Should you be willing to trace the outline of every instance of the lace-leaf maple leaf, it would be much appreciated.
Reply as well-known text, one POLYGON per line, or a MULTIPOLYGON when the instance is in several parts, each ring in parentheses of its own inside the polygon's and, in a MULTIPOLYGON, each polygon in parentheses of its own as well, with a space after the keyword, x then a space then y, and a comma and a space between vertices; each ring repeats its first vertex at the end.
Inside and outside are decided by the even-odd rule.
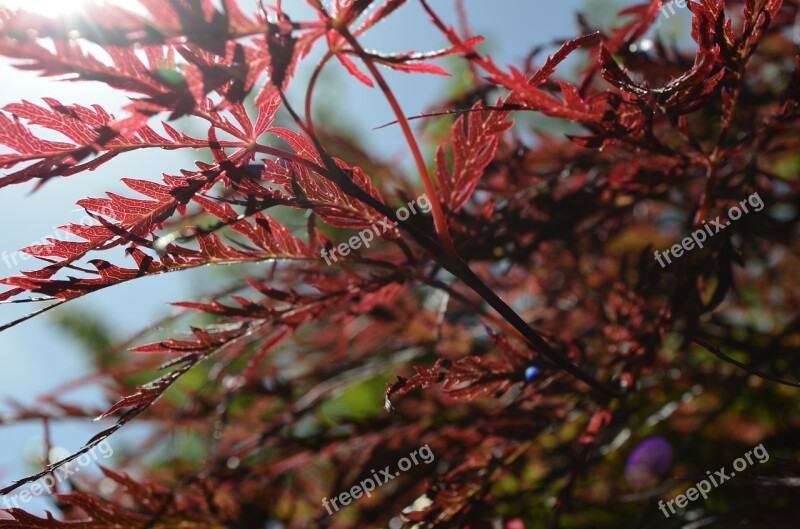
MULTIPOLYGON (((487 111, 481 112, 482 105, 476 104, 467 116, 458 118, 452 128, 451 136, 453 163, 452 170, 447 168, 447 157, 444 147, 440 146, 436 154, 436 177, 440 187, 439 193, 442 201, 452 212, 458 211, 470 198, 484 172, 493 159, 502 134, 513 126, 513 121, 507 120, 508 112, 487 111)), ((496 106, 502 107, 502 99, 496 106)))
POLYGON ((394 409, 391 398, 402 396, 417 388, 426 388, 436 385, 441 385, 443 391, 455 399, 471 400, 481 395, 490 395, 499 396, 506 392, 513 384, 521 382, 522 378, 519 368, 529 364, 531 360, 530 353, 520 349, 504 337, 492 334, 500 359, 472 356, 466 356, 453 361, 446 359, 439 359, 432 368, 414 367, 417 373, 410 378, 398 377, 398 381, 388 385, 385 397, 385 405, 388 410, 394 409))
MULTIPOLYGON (((286 227, 258 212, 249 219, 238 214, 227 204, 221 205, 197 195, 193 200, 232 229, 247 238, 249 246, 241 244, 236 248, 224 244, 218 235, 195 228, 185 228, 200 247, 196 250, 169 243, 162 250, 159 260, 134 247, 125 252, 135 260, 137 268, 123 268, 97 258, 89 263, 97 270, 94 278, 70 278, 62 280, 32 274, 3 280, 4 283, 18 288, 63 299, 73 299, 95 291, 145 276, 177 271, 213 264, 239 263, 280 259, 311 259, 319 256, 292 235, 286 227)), ((86 208, 108 207, 120 225, 135 226, 142 235, 136 236, 133 231, 123 232, 115 243, 120 244, 126 242, 146 246, 158 246, 158 239, 149 242, 143 237, 156 229, 158 218, 153 217, 153 202, 125 198, 110 194, 111 199, 99 199, 86 208)), ((116 230, 111 227, 80 228, 68 227, 74 233, 84 236, 100 235, 81 244, 50 239, 53 244, 25 249, 31 254, 56 256, 72 260, 92 249, 98 249, 98 241, 117 235, 116 230)), ((160 198, 170 205, 173 197, 166 192, 169 188, 149 183, 138 182, 130 187, 160 198)))
POLYGON ((28 483, 34 482, 77 459, 97 446, 130 421, 139 415, 156 402, 170 386, 199 362, 203 357, 197 354, 185 354, 163 365, 162 368, 175 367, 173 371, 144 386, 138 388, 137 392, 118 401, 111 409, 96 419, 98 420, 111 415, 121 410, 125 410, 113 425, 94 435, 81 449, 61 460, 50 464, 40 472, 14 482, 10 485, 0 490, 0 495, 6 495, 28 483))
MULTIPOLYGON (((78 105, 64 105, 52 98, 43 98, 48 108, 25 101, 19 104, 8 104, 3 109, 14 116, 13 120, 0 113, 0 144, 15 150, 17 154, 0 154, 0 167, 11 168, 21 163, 34 161, 34 164, 0 178, 0 188, 10 185, 23 183, 35 179, 41 179, 39 185, 56 176, 70 176, 86 170, 94 170, 120 154, 139 149, 153 148, 172 149, 187 148, 200 149, 208 147, 208 141, 193 138, 177 131, 165 122, 162 126, 169 137, 164 137, 145 124, 123 133, 117 129, 118 122, 99 105, 89 108, 78 105), (19 117, 32 124, 65 135, 72 143, 50 141, 37 138, 31 130, 21 123, 19 117)), ((237 146, 236 142, 220 142, 222 147, 237 146)))
MULTIPOLYGON (((299 164, 287 161, 277 162, 265 159, 261 178, 271 183, 281 186, 286 193, 299 203, 311 206, 322 220, 335 227, 357 229, 369 227, 383 217, 371 209, 365 209, 362 202, 352 197, 331 182, 299 164)), ((283 140, 300 156, 321 166, 323 161, 307 138, 296 132, 282 127, 269 128, 269 133, 283 140)), ((359 167, 351 167, 341 160, 335 159, 336 164, 349 175, 354 183, 380 202, 384 202, 380 194, 364 171, 359 167)))
MULTIPOLYGON (((95 226, 73 224, 62 226, 62 230, 82 238, 83 242, 65 241, 49 238, 48 244, 29 247, 23 250, 32 255, 57 257, 62 259, 36 272, 24 272, 22 276, 3 279, 2 283, 16 288, 0 294, 0 299, 9 299, 28 289, 53 295, 67 299, 79 294, 80 288, 76 291, 72 287, 84 284, 78 279, 51 282, 50 278, 63 269, 71 265, 93 250, 105 250, 130 242, 141 242, 177 210, 182 211, 193 195, 209 184, 207 177, 198 173, 187 177, 165 177, 165 185, 127 180, 126 184, 133 189, 155 199, 151 200, 132 199, 112 194, 106 199, 85 199, 78 202, 93 215, 108 215, 110 219, 119 220, 118 224, 107 221, 95 226)), ((135 277, 135 272, 126 272, 104 261, 96 260, 93 264, 101 278, 90 281, 89 285, 100 286, 106 281, 110 284, 124 277, 135 277)), ((153 261, 139 252, 134 254, 134 258, 141 260, 140 265, 149 268, 153 261)))
MULTIPOLYGON (((184 214, 189 203, 201 190, 208 190, 221 179, 237 179, 230 172, 238 171, 237 166, 248 163, 255 155, 239 143, 217 140, 214 126, 209 129, 209 140, 202 141, 177 131, 165 123, 164 128, 169 138, 162 137, 146 126, 129 141, 115 140, 111 148, 119 147, 119 152, 144 146, 210 148, 220 163, 216 165, 199 164, 200 171, 186 171, 180 176, 164 175, 164 184, 123 178, 122 183, 148 199, 142 200, 109 193, 107 198, 82 199, 78 204, 100 221, 99 225, 68 224, 60 229, 84 240, 70 241, 48 238, 47 243, 24 248, 23 252, 48 260, 52 258, 61 259, 44 268, 0 281, 15 288, 0 295, 0 300, 10 299, 28 290, 68 299, 148 273, 164 273, 171 265, 177 269, 198 266, 204 261, 190 250, 180 249, 174 259, 161 263, 137 250, 129 250, 137 264, 137 269, 123 269, 101 260, 91 261, 99 277, 94 279, 50 280, 61 270, 71 266, 92 251, 104 251, 125 244, 149 246, 153 243, 146 239, 175 213, 184 214), (230 158, 222 152, 230 146, 237 150, 230 158)), ((19 106, 30 119, 49 127, 56 127, 70 138, 81 140, 92 136, 89 124, 106 122, 109 116, 101 111, 74 106, 66 115, 29 104, 19 106)), ((260 108, 255 126, 239 104, 229 109, 239 125, 251 136, 263 133, 273 121, 278 105, 274 97, 260 108)), ((201 242, 219 250, 210 259, 224 260, 233 258, 234 250, 215 243, 215 236, 200 233, 201 242)), ((224 131, 234 125, 214 110, 210 115, 224 131)), ((41 140, 22 129, 24 141, 35 143, 41 140)), ((8 135, 8 141, 14 141, 14 135, 8 135)), ((109 151, 107 155, 115 155, 118 151, 109 151)), ((278 229, 280 237, 286 235, 278 229)))
POLYGON ((210 529, 220 526, 213 519, 213 514, 199 492, 182 491, 178 498, 172 498, 168 488, 155 483, 138 481, 126 475, 101 466, 102 474, 117 486, 117 498, 111 500, 81 490, 53 495, 58 501, 77 510, 69 520, 63 521, 56 520, 48 511, 46 518, 41 518, 27 513, 23 510, 14 508, 6 511, 14 519, 10 520, 0 519, 0 528, 11 529, 111 529, 122 527, 145 527, 158 518, 162 520, 153 527, 163 527, 171 524, 175 524, 194 529, 210 529), (185 509, 185 504, 192 504, 192 509, 185 509))

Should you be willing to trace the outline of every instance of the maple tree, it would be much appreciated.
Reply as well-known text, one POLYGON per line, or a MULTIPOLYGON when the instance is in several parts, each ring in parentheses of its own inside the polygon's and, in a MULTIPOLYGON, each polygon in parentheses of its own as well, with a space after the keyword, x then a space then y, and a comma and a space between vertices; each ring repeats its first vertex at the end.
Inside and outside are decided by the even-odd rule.
POLYGON ((702 506, 702 517, 727 527, 790 527, 796 522, 797 430, 797 347, 800 343, 797 233, 800 58, 796 44, 797 0, 702 0, 691 4, 693 52, 656 40, 651 50, 632 46, 648 36, 663 4, 654 0, 626 8, 613 29, 597 29, 582 17, 583 32, 542 61, 500 67, 471 32, 463 5, 456 26, 442 19, 431 2, 418 0, 443 41, 443 51, 384 54, 363 49, 359 38, 405 4, 407 0, 307 0, 317 18, 292 21, 278 3, 250 15, 233 0, 140 0, 141 11, 104 3, 62 19, 0 8, 0 54, 37 75, 98 82, 132 97, 121 115, 52 99, 8 103, 0 114, 0 187, 56 185, 120 156, 147 156, 147 148, 202 150, 214 157, 159 181, 123 179, 131 194, 82 199, 78 204, 97 222, 62 227, 80 241, 56 240, 22 249, 42 261, 41 267, 3 280, 2 301, 46 304, 2 330, 99 290, 146 276, 232 263, 244 271, 212 299, 177 302, 183 313, 203 315, 186 335, 156 338, 155 326, 98 356, 98 373, 117 401, 105 411, 72 406, 53 396, 50 412, 19 408, 14 421, 100 416, 114 421, 71 456, 0 490, 6 495, 77 459, 134 419, 151 424, 151 438, 118 469, 102 471, 117 487, 102 493, 90 482, 57 496, 61 520, 8 508, 0 528, 221 527, 367 527, 395 522, 410 527, 485 527, 499 517, 507 527, 616 527, 634 520, 637 527, 673 527, 654 508, 660 495, 708 469, 723 447, 764 442, 777 466, 718 492, 702 506), (404 135, 417 175, 404 177, 331 126, 312 119, 318 75, 335 60, 352 78, 383 93, 404 135), (447 55, 465 65, 473 84, 432 110, 416 132, 381 72, 385 68, 420 75, 449 73, 433 61, 447 55), (638 497, 622 479, 629 444, 657 430, 681 446, 670 474, 649 492, 638 497), (751 213, 664 271, 652 253, 756 191, 768 209, 751 213), (420 465, 332 517, 319 504, 426 443, 436 455, 436 465, 420 465), (354 250, 329 267, 320 254, 385 218, 398 221, 371 249, 354 250), (201 440, 202 456, 170 454, 159 466, 141 460, 176 432, 201 440), (285 95, 299 65, 316 46, 325 50, 298 104, 285 95), (529 133, 529 113, 569 121, 582 133, 529 133), (416 194, 417 177, 432 206, 430 214, 401 219, 394 208, 416 194), (207 123, 205 137, 179 130, 173 122, 188 115, 207 123), (555 73, 571 54, 585 60, 577 80, 555 73), (292 231, 282 219, 303 214, 305 229, 292 231), (292 118, 290 127, 275 124, 280 110, 292 118), (429 160, 419 143, 424 139, 436 152, 429 160), (428 125, 447 121, 446 134, 428 125))

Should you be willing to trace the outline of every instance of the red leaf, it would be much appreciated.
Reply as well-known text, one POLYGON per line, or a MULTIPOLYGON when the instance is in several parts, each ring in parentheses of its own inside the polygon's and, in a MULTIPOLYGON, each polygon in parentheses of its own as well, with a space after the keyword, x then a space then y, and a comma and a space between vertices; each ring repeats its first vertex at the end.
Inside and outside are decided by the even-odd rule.
MULTIPOLYGON (((129 123, 115 121, 113 117, 97 105, 89 108, 78 105, 63 105, 55 99, 45 98, 48 108, 38 106, 26 101, 8 105, 3 109, 31 123, 62 134, 70 139, 72 143, 50 141, 39 139, 17 119, 12 121, 0 112, 0 143, 14 150, 19 154, 2 155, 0 163, 6 169, 23 162, 36 161, 32 165, 0 178, 0 188, 29 181, 33 179, 41 179, 42 183, 55 176, 68 176, 87 170, 93 170, 121 153, 144 148, 159 148, 170 149, 207 147, 207 142, 176 131, 165 123, 164 128, 170 138, 164 138, 143 122, 131 129, 120 127, 129 123), (83 161, 94 156, 91 160, 83 161)), ((231 142, 222 142, 223 147, 239 145, 231 142)))
POLYGON ((372 80, 365 74, 358 69, 354 62, 345 55, 341 53, 336 54, 337 58, 347 70, 348 72, 361 82, 371 88, 374 87, 372 80))
MULTIPOLYGON (((460 116, 452 127, 451 140, 453 152, 453 166, 451 171, 447 167, 445 150, 441 145, 436 154, 436 178, 440 185, 439 194, 442 201, 452 212, 457 211, 469 200, 485 170, 493 159, 502 134, 513 126, 513 122, 506 120, 510 112, 490 111, 480 112, 481 104, 476 104, 466 118, 460 116)), ((499 101, 497 106, 501 106, 503 101, 499 101)))

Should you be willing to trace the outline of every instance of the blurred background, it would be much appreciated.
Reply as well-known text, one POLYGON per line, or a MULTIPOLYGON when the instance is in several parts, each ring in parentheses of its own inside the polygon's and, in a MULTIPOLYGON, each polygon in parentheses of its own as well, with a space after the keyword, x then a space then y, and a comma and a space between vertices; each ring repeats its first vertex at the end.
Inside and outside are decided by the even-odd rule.
MULTIPOLYGON (((99 354, 105 346, 120 341, 172 311, 167 302, 198 298, 221 284, 220 278, 238 273, 234 270, 201 269, 139 280, 93 294, 0 333, 0 487, 40 469, 43 429, 40 420, 20 425, 3 425, 3 417, 18 406, 35 407, 41 404, 40 397, 69 382, 91 372, 93 354, 99 354)), ((34 193, 32 183, 0 189, 0 276, 7 277, 37 266, 34 259, 16 251, 48 237, 65 237, 56 228, 69 222, 79 222, 86 213, 75 204, 80 198, 103 196, 106 191, 129 195, 133 193, 119 182, 120 177, 158 181, 163 173, 172 174, 208 156, 190 151, 145 151, 119 157, 94 172, 52 181, 34 193)), ((539 64, 564 41, 579 34, 576 13, 582 10, 591 24, 604 28, 620 23, 615 14, 631 1, 585 0, 538 1, 524 0, 466 0, 474 33, 486 37, 484 49, 491 50, 499 64, 521 63, 535 47, 543 46, 534 63, 539 64)), ((375 128, 392 120, 392 115, 380 91, 368 89, 343 73, 341 66, 333 62, 326 69, 315 98, 315 117, 354 137, 375 152, 405 168, 409 161, 398 127, 375 128)), ((127 99, 102 84, 61 82, 14 69, 9 61, 0 58, 0 106, 25 99, 40 104, 42 97, 53 97, 66 104, 99 105, 118 116, 127 99)), ((393 17, 364 36, 365 48, 387 52, 437 50, 448 45, 430 25, 418 4, 412 1, 393 17)), ((459 85, 458 74, 451 78, 386 72, 407 116, 433 110, 432 105, 459 85)), ((80 448, 90 437, 107 425, 78 420, 52 424, 52 442, 61 457, 80 448)), ((118 396, 102 394, 98 386, 88 382, 69 389, 67 402, 100 408, 108 406, 118 396)), ((13 7, 23 4, 26 8, 52 14, 57 5, 80 8, 80 1, 56 2, 49 0, 0 0, 0 6, 13 7)), ((675 14, 657 29, 677 39, 688 34, 688 12, 675 14)), ((0 305, 0 325, 8 323, 39 307, 34 304, 0 305)), ((110 440, 115 451, 123 451, 126 443, 136 443, 136 429, 125 429, 110 440)), ((458 22, 452 1, 434 0, 433 6, 453 24, 458 22)), ((283 2, 294 21, 309 16, 302 1, 283 2)), ((293 94, 299 102, 310 71, 305 67, 293 83, 293 94)), ((202 125, 184 117, 177 128, 202 137, 202 125)), ((48 503, 42 497, 24 507, 33 513, 45 509, 48 503)), ((569 77, 576 61, 566 62, 559 71, 559 77, 569 77)), ((458 72, 460 67, 455 60, 442 62, 449 71, 458 72)), ((255 2, 241 1, 243 9, 253 10, 255 2)), ((307 68, 315 62, 314 57, 304 63, 307 68)), ((186 329, 180 323, 174 330, 186 329)))

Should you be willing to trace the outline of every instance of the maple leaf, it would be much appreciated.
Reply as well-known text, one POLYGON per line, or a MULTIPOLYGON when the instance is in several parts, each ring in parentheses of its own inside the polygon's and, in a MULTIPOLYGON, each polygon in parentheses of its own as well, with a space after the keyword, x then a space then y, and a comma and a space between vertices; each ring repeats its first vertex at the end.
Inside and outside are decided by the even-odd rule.
MULTIPOLYGON (((19 104, 8 104, 3 109, 14 116, 13 120, 0 113, 0 143, 15 150, 17 154, 0 154, 0 167, 11 168, 23 162, 35 161, 34 164, 0 178, 0 188, 10 185, 23 183, 35 179, 42 179, 39 185, 56 176, 70 176, 86 170, 94 170, 122 153, 148 148, 176 149, 181 148, 207 149, 207 141, 193 138, 177 131, 165 122, 163 126, 168 137, 161 136, 145 123, 121 133, 119 129, 119 122, 98 105, 89 108, 78 105, 63 105, 53 98, 43 98, 49 108, 41 107, 26 101, 19 104), (30 123, 63 134, 73 143, 49 141, 37 138, 30 129, 19 122, 20 117, 30 123)), ((223 147, 237 145, 230 142, 220 142, 223 147)))
MULTIPOLYGON (((96 226, 71 224, 59 228, 85 240, 76 242, 49 238, 47 245, 39 245, 23 249, 28 253, 37 256, 54 256, 62 259, 36 272, 25 272, 23 276, 1 280, 5 284, 17 287, 0 295, 1 299, 8 299, 29 288, 36 290, 46 289, 50 294, 66 298, 74 297, 80 292, 69 287, 86 284, 75 279, 50 283, 50 278, 63 268, 68 267, 94 249, 104 250, 132 241, 141 241, 177 210, 182 210, 194 194, 208 184, 208 179, 198 174, 187 177, 165 177, 165 185, 129 180, 124 182, 131 188, 155 200, 136 200, 109 193, 108 199, 85 199, 79 202, 88 212, 97 215, 107 215, 120 222, 116 225, 108 221, 96 226)), ((112 284, 117 280, 136 277, 136 272, 126 272, 104 261, 94 261, 100 279, 88 280, 92 287, 112 284)), ((139 252, 133 255, 147 269, 152 261, 139 252)))
MULTIPOLYGON (((329 181, 305 167, 291 162, 277 162, 265 160, 261 178, 274 184, 280 185, 286 193, 300 203, 312 206, 322 220, 336 227, 358 229, 368 227, 384 217, 373 210, 365 209, 362 202, 354 198, 329 181)), ((269 133, 285 141, 296 153, 318 165, 325 163, 307 138, 293 131, 280 127, 269 128, 269 133)), ((348 166, 344 161, 336 159, 336 163, 339 168, 346 171, 356 185, 378 201, 384 202, 369 178, 361 168, 348 166)))
MULTIPOLYGON (((215 233, 204 232, 195 228, 189 230, 200 247, 197 251, 169 243, 161 249, 163 255, 158 260, 135 248, 131 248, 126 251, 136 262, 137 268, 122 268, 102 260, 89 261, 96 270, 95 278, 71 278, 64 280, 52 279, 53 266, 46 269, 47 275, 28 273, 23 277, 4 279, 3 283, 22 289, 63 299, 73 299, 94 291, 148 275, 155 275, 208 265, 279 259, 309 259, 319 257, 300 241, 292 236, 288 229, 260 213, 251 216, 253 223, 239 215, 229 205, 219 205, 210 200, 195 196, 193 200, 236 232, 246 237, 250 246, 240 244, 241 249, 225 245, 215 233)), ((160 247, 158 239, 148 242, 143 236, 152 232, 165 215, 172 213, 174 197, 166 192, 169 188, 145 182, 149 185, 139 185, 137 190, 145 190, 164 201, 160 204, 149 201, 139 201, 112 195, 110 199, 98 199, 90 204, 83 203, 89 211, 98 208, 108 208, 120 225, 130 227, 128 231, 120 233, 111 226, 92 229, 73 225, 61 229, 88 239, 81 243, 68 242, 50 239, 51 244, 26 248, 26 252, 39 256, 56 256, 65 260, 57 264, 62 267, 90 250, 98 248, 98 240, 104 243, 103 249, 108 249, 108 238, 120 235, 115 244, 130 242, 141 245, 160 247), (162 217, 154 217, 154 212, 160 212, 162 217)))
MULTIPOLYGON (((451 137, 453 156, 453 170, 448 170, 445 149, 440 146, 436 154, 436 178, 440 186, 440 199, 452 212, 456 212, 469 200, 485 170, 494 158, 502 134, 513 126, 513 122, 506 119, 510 113, 489 111, 481 113, 481 104, 476 104, 466 118, 460 116, 452 127, 451 137)), ((499 100, 496 106, 502 106, 502 100, 499 100)))
POLYGON ((140 387, 136 393, 122 399, 97 419, 109 416, 117 411, 126 410, 118 419, 115 424, 93 436, 81 449, 61 460, 50 464, 40 472, 19 480, 0 490, 0 495, 5 495, 16 490, 25 484, 34 482, 82 456, 110 437, 116 431, 148 408, 177 380, 197 363, 202 357, 196 354, 187 354, 163 365, 163 368, 178 366, 177 368, 148 385, 140 387))
MULTIPOLYGON (((187 172, 180 176, 164 176, 164 184, 130 179, 121 179, 130 188, 149 200, 130 198, 111 193, 106 198, 84 199, 77 203, 99 221, 99 225, 65 225, 61 230, 83 239, 77 242, 48 238, 46 244, 23 248, 24 252, 42 258, 56 258, 61 259, 38 271, 24 272, 23 276, 5 279, 1 282, 16 288, 0 294, 0 299, 11 299, 27 289, 65 299, 70 299, 104 287, 145 275, 198 266, 217 260, 225 261, 245 254, 220 245, 213 234, 198 234, 203 244, 218 251, 208 260, 198 259, 196 253, 183 249, 162 263, 135 249, 128 250, 138 265, 136 269, 122 269, 100 259, 90 263, 95 267, 97 278, 85 279, 52 280, 53 276, 93 251, 104 251, 125 244, 148 246, 152 244, 147 238, 175 213, 183 214, 192 198, 202 190, 211 189, 219 179, 235 180, 237 167, 251 161, 255 154, 242 144, 217 140, 214 127, 210 128, 208 140, 202 141, 178 132, 164 123, 169 139, 158 135, 148 127, 142 128, 132 140, 114 142, 107 156, 143 146, 210 148, 220 164, 214 165, 200 165, 201 171, 187 172), (239 147, 230 159, 223 151, 226 147, 239 147)), ((84 141, 92 135, 85 121, 101 123, 109 117, 99 110, 93 111, 79 107, 65 118, 32 104, 21 108, 30 119, 58 129, 75 141, 84 141)), ((278 107, 274 99, 261 106, 257 124, 253 124, 240 104, 232 106, 230 111, 248 136, 259 136, 270 126, 278 107)), ((234 125, 211 109, 208 115, 224 130, 230 130, 234 125)), ((23 130, 22 136, 25 142, 38 140, 23 130)), ((263 244, 266 240, 262 237, 252 242, 263 244)), ((14 136, 7 135, 7 141, 14 142, 14 136)), ((24 178, 12 174, 11 179, 24 178)), ((278 230, 279 237, 285 237, 284 233, 278 230)), ((35 172, 25 176, 31 178, 35 172)))
POLYGON ((68 505, 80 513, 65 521, 56 520, 48 511, 46 518, 40 518, 15 507, 6 511, 13 519, 0 519, 0 527, 8 529, 113 529, 121 526, 130 527, 142 527, 161 519, 156 528, 162 524, 177 523, 195 529, 209 529, 219 526, 212 519, 207 505, 198 510, 198 505, 204 503, 200 494, 182 494, 180 498, 171 499, 169 489, 154 483, 141 483, 124 474, 115 472, 105 467, 101 467, 102 474, 117 486, 120 491, 124 491, 115 502, 96 495, 80 491, 53 495, 63 505, 68 505), (181 504, 194 504, 194 514, 187 516, 181 504))
POLYGON ((388 388, 385 397, 385 407, 391 411, 394 407, 391 401, 392 397, 401 397, 416 388, 426 388, 441 384, 442 390, 454 399, 472 400, 481 395, 488 394, 496 397, 502 395, 514 384, 521 381, 520 368, 531 362, 531 356, 503 337, 491 334, 501 357, 501 361, 475 356, 466 356, 453 362, 446 359, 437 360, 436 364, 429 369, 413 366, 417 373, 409 378, 399 377, 395 384, 387 384, 388 388))

